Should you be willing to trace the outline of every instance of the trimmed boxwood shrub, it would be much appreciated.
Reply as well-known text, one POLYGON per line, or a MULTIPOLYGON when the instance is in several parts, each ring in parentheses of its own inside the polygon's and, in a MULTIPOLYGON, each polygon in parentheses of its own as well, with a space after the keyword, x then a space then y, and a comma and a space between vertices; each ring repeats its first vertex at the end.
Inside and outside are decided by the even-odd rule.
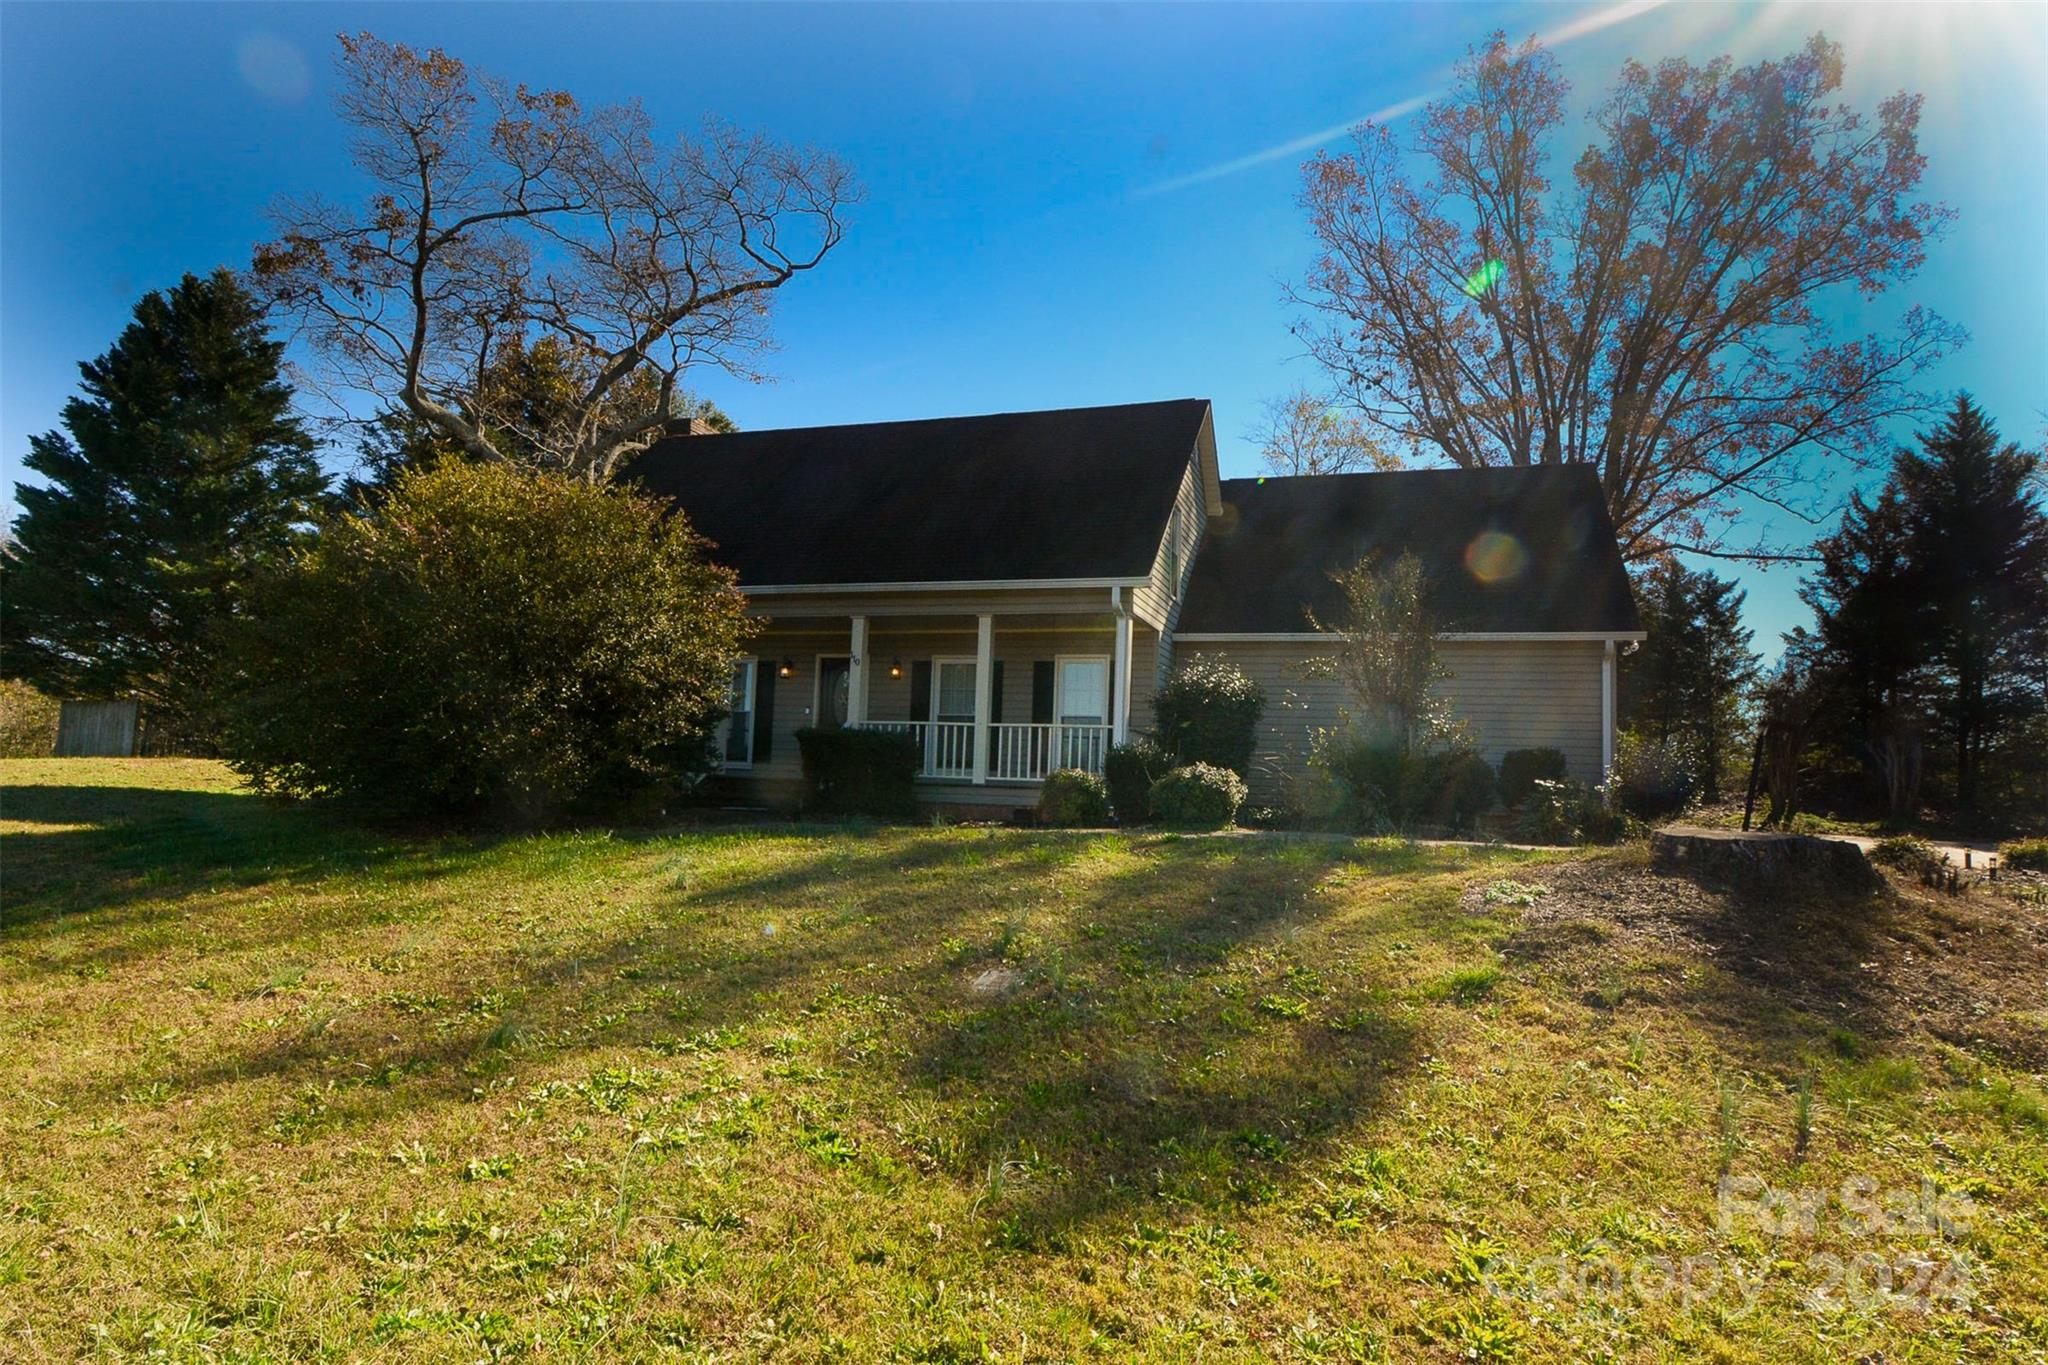
POLYGON ((1105 773, 1108 796, 1117 820, 1123 825, 1140 825, 1150 817, 1150 793, 1153 784, 1173 767, 1171 756, 1160 746, 1149 739, 1140 738, 1113 747, 1108 751, 1105 762, 1105 773))
POLYGON ((1224 660, 1196 656, 1180 668, 1157 693, 1153 703, 1158 739, 1179 764, 1203 763, 1230 769, 1242 778, 1248 771, 1256 739, 1256 727, 1265 702, 1263 691, 1247 674, 1224 660))
POLYGON ((1247 795, 1245 782, 1230 769, 1199 762, 1174 769, 1155 782, 1150 791, 1150 807, 1154 815, 1169 826, 1192 829, 1214 829, 1230 825, 1247 795))
POLYGON ((1111 812, 1109 792, 1102 778, 1079 768, 1065 768, 1049 772, 1042 785, 1038 806, 1039 823, 1056 826, 1100 826, 1109 823, 1111 812))
POLYGON ((1495 802, 1497 785, 1491 767, 1473 751, 1459 748, 1419 753, 1391 743, 1377 743, 1353 737, 1337 737, 1321 743, 1313 760, 1334 779, 1345 796, 1351 822, 1357 829, 1406 831, 1421 828, 1466 829, 1495 802))
POLYGON ((915 740, 908 734, 850 729, 806 728, 797 731, 806 788, 806 810, 824 814, 856 814, 887 817, 913 815, 916 809, 914 781, 921 763, 915 740))
POLYGON ((1512 750, 1503 754, 1499 772, 1499 790, 1503 805, 1510 809, 1519 808, 1531 794, 1535 781, 1563 782, 1569 777, 1566 756, 1556 748, 1543 747, 1512 750))

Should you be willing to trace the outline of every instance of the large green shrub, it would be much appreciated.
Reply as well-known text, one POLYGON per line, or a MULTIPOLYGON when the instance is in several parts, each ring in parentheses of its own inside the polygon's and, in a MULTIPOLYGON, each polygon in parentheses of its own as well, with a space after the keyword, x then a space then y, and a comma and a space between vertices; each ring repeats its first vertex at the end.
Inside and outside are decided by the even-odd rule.
POLYGON ((1213 829, 1230 825, 1247 795, 1246 784, 1233 770, 1219 766, 1197 762, 1173 770, 1154 782, 1150 795, 1150 809, 1163 823, 1176 828, 1213 829))
POLYGON ((1569 777, 1566 756, 1558 749, 1545 747, 1510 750, 1503 754, 1499 772, 1499 787, 1502 804, 1510 809, 1518 808, 1525 802, 1537 781, 1562 782, 1569 777))
POLYGON ((53 753, 59 724, 61 704, 25 683, 8 679, 0 682, 0 757, 48 757, 53 753))
POLYGON ((1628 814, 1644 820, 1663 820, 1688 808, 1698 796, 1701 764, 1696 743, 1677 734, 1661 740, 1625 730, 1618 738, 1609 785, 1614 802, 1628 814))
POLYGON ((1396 741, 1377 742, 1354 735, 1324 736, 1317 744, 1311 760, 1333 779, 1344 797, 1343 816, 1353 828, 1367 830, 1466 829, 1495 803, 1497 785, 1491 767, 1473 751, 1460 747, 1427 751, 1410 750, 1396 741))
POLYGON ((1230 769, 1242 777, 1248 772, 1265 699, 1261 687, 1241 670, 1226 661, 1197 655, 1181 667, 1155 695, 1153 705, 1158 739, 1178 763, 1204 763, 1230 769))
POLYGON ((2048 873, 2048 839, 2031 839, 2006 843, 2000 846, 1999 857, 2005 866, 2015 869, 2048 873))
POLYGON ((1112 747, 1107 753, 1105 763, 1105 781, 1110 802, 1119 823, 1129 826, 1143 824, 1150 816, 1150 792, 1153 783, 1172 768, 1172 757, 1158 744, 1143 737, 1112 747))
POLYGON ((372 515, 334 515, 311 546, 250 584, 250 608, 228 634, 219 685, 221 746, 228 761, 264 788, 289 794, 346 796, 389 815, 524 823, 605 809, 689 784, 713 762, 707 735, 722 713, 746 624, 731 573, 705 560, 703 543, 684 518, 656 499, 501 466, 450 462, 400 477, 372 515))
POLYGON ((1109 792, 1103 778, 1077 767, 1054 770, 1043 781, 1038 806, 1038 819, 1041 824, 1056 826, 1101 826, 1109 823, 1111 812, 1109 792))
POLYGON ((806 787, 806 809, 820 814, 854 814, 890 817, 915 814, 915 777, 922 763, 915 740, 908 733, 839 729, 803 728, 797 732, 806 787))

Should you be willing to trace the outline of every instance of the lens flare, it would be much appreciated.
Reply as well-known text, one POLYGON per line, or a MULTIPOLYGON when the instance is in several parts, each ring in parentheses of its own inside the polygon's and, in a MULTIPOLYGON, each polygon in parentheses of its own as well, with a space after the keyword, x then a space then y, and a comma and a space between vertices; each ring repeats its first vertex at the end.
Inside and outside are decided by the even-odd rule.
POLYGON ((1489 585, 1509 581, 1519 577, 1527 566, 1527 551, 1518 538, 1510 534, 1497 531, 1486 531, 1475 537, 1466 548, 1464 562, 1469 572, 1482 583, 1489 585))
POLYGON ((1505 274, 1505 262, 1498 257, 1487 261, 1467 279, 1463 287, 1468 296, 1476 298, 1493 290, 1505 274))

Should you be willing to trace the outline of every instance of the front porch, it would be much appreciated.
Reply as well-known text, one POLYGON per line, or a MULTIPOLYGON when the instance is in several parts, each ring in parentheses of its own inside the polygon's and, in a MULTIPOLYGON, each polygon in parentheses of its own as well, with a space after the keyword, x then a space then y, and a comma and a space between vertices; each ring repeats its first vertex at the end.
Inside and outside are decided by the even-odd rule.
POLYGON ((801 763, 795 732, 807 726, 856 728, 907 734, 921 758, 920 786, 933 804, 1023 804, 1050 772, 1067 766, 1103 774, 1109 749, 1130 736, 1134 701, 1142 705, 1152 692, 1160 639, 1148 624, 1113 606, 1079 611, 873 613, 837 617, 778 615, 763 632, 735 689, 755 706, 733 708, 744 733, 729 733, 725 772, 773 802, 800 795, 801 763))
POLYGON ((821 666, 820 723, 909 734, 923 759, 922 778, 938 782, 1037 783, 1062 766, 1102 773, 1108 748, 1128 737, 1133 621, 1127 612, 1089 620, 980 614, 973 619, 973 653, 963 651, 965 621, 943 636, 925 619, 850 617, 843 698, 829 663, 821 666))

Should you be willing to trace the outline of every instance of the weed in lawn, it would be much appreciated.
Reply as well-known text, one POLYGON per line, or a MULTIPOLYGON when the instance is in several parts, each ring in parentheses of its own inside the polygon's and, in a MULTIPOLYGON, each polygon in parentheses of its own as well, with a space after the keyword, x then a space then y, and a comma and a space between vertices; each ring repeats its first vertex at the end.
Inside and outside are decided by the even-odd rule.
POLYGON ((1730 1171, 1741 1148, 1740 1123, 1740 1098, 1738 1086, 1733 1078, 1724 1076, 1719 1083, 1718 1134, 1719 1171, 1724 1176, 1730 1171))
POLYGON ((1812 1136, 1812 1118, 1813 1084, 1811 1077, 1802 1075, 1796 1083, 1794 1115, 1794 1161, 1804 1158, 1810 1144, 1812 1136))
POLYGON ((1491 996, 1502 979, 1503 974, 1498 966, 1487 965, 1461 969, 1446 975, 1433 985, 1430 993, 1433 998, 1468 1006, 1476 1004, 1491 996))

